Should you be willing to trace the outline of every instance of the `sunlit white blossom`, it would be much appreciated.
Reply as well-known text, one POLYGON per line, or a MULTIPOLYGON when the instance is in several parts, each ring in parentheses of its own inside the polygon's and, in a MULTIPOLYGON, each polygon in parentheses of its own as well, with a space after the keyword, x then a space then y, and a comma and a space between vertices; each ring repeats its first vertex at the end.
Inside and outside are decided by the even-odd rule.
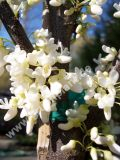
POLYGON ((120 18, 120 3, 116 4, 118 3, 116 3, 113 5, 116 10, 118 10, 114 13, 114 17, 119 18, 120 18))
POLYGON ((70 140, 69 143, 68 143, 65 145, 61 147, 61 151, 66 151, 75 149, 76 145, 76 141, 74 140, 70 140))

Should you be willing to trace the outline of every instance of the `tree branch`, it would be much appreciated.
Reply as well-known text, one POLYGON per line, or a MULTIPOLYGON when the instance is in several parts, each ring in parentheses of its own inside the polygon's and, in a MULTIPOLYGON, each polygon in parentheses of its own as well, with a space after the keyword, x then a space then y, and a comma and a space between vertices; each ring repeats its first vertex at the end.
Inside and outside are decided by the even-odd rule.
POLYGON ((13 12, 8 3, 4 0, 0 2, 0 18, 4 25, 11 38, 15 44, 16 45, 20 45, 20 48, 26 51, 27 52, 32 52, 34 48, 33 47, 31 43, 27 37, 27 36, 22 26, 19 21, 15 16, 13 12))

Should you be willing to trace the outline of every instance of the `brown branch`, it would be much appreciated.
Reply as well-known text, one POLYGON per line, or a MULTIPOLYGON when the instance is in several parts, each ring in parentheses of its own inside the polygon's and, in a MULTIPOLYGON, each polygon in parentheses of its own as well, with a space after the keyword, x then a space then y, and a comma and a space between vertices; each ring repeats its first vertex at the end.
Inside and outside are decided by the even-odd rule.
POLYGON ((8 3, 4 0, 0 3, 0 18, 3 23, 3 24, 5 27, 11 38, 15 44, 16 45, 20 45, 20 48, 26 51, 27 52, 32 52, 34 48, 33 47, 31 43, 27 37, 27 36, 22 26, 19 21, 15 16, 13 12, 8 3))

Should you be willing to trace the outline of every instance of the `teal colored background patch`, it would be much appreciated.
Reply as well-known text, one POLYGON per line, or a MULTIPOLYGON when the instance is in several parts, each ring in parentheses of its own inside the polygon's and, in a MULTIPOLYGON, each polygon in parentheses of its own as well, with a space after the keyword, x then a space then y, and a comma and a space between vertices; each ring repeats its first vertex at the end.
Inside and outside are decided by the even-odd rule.
POLYGON ((78 105, 85 104, 85 100, 84 99, 85 93, 84 91, 80 93, 76 93, 72 91, 68 91, 67 94, 68 100, 66 101, 58 101, 57 106, 57 110, 56 112, 52 112, 50 116, 50 120, 53 121, 61 121, 65 122, 67 121, 67 117, 66 117, 65 113, 67 109, 73 109, 75 108, 74 103, 76 101, 77 101, 78 105))

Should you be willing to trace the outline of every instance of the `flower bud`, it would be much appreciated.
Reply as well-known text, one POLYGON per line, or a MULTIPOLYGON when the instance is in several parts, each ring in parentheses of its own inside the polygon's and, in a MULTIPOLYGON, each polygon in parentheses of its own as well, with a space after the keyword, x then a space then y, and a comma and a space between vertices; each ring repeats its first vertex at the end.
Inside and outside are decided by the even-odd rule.
POLYGON ((66 16, 69 16, 73 14, 74 12, 74 8, 72 6, 69 10, 65 10, 64 13, 66 16))
POLYGON ((69 143, 61 147, 61 151, 66 151, 75 149, 76 145, 76 141, 74 140, 70 140, 69 143))
POLYGON ((93 127, 90 132, 91 138, 91 140, 96 139, 98 136, 98 128, 97 127, 93 127))
POLYGON ((78 25, 76 29, 76 33, 78 33, 79 34, 82 29, 82 25, 78 25))
POLYGON ((92 160, 98 160, 97 151, 93 146, 90 151, 90 153, 92 160))
POLYGON ((30 116, 29 115, 27 122, 26 132, 29 136, 31 134, 35 123, 36 123, 36 117, 30 116))
POLYGON ((101 7, 101 6, 94 4, 95 5, 91 5, 91 12, 96 15, 101 15, 103 11, 101 7))
POLYGON ((12 108, 10 109, 9 109, 4 117, 4 120, 7 121, 8 121, 14 118, 17 114, 17 108, 12 108))

